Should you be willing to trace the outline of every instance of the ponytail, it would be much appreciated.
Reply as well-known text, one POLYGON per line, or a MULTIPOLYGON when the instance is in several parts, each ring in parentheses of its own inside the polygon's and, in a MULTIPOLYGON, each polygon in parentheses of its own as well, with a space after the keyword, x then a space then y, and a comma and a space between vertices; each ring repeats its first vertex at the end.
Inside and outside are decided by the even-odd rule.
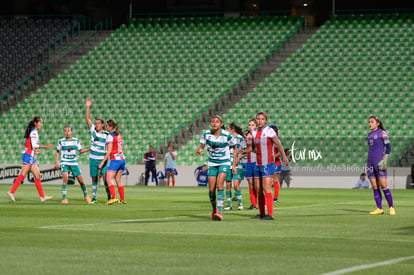
POLYGON ((31 130, 35 127, 35 124, 39 122, 41 119, 41 117, 34 117, 29 123, 27 127, 26 128, 24 136, 25 140, 26 139, 30 137, 31 130))
POLYGON ((237 133, 243 137, 245 137, 245 136, 241 127, 237 125, 234 122, 229 125, 229 127, 235 131, 237 133))
POLYGON ((386 130, 381 119, 378 117, 373 115, 368 118, 371 119, 371 118, 378 122, 379 123, 378 128, 384 130, 382 131, 386 131, 386 130))

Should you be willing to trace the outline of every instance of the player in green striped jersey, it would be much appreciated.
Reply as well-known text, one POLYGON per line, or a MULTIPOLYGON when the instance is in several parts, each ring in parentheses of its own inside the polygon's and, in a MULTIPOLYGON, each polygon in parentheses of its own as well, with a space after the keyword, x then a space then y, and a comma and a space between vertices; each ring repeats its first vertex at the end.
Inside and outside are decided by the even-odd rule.
POLYGON ((81 187, 85 199, 88 203, 92 201, 88 195, 87 188, 84 182, 79 165, 78 164, 76 155, 78 151, 81 153, 88 152, 90 149, 82 149, 80 142, 77 138, 72 138, 72 128, 69 126, 65 126, 63 130, 65 137, 59 140, 57 146, 56 150, 56 154, 55 169, 59 169, 59 165, 58 161, 60 152, 61 154, 60 167, 62 174, 63 181, 62 186, 62 204, 68 204, 67 194, 67 190, 68 176, 70 170, 78 181, 81 187))
MULTIPOLYGON (((208 158, 208 172, 209 194, 211 204, 213 208, 212 219, 220 221, 224 219, 222 214, 224 201, 224 182, 227 176, 227 172, 229 171, 231 166, 230 155, 230 148, 233 148, 234 156, 237 158, 236 140, 230 134, 228 131, 222 129, 223 125, 223 119, 217 115, 211 119, 211 129, 204 132, 200 140, 200 145, 196 153, 199 157, 207 144, 208 158), (217 202, 216 199, 216 188, 217 190, 217 202)), ((232 169, 234 174, 238 174, 237 173, 234 163, 232 169)))
POLYGON ((107 164, 100 170, 98 166, 104 158, 106 153, 106 140, 109 133, 104 130, 105 122, 101 119, 95 119, 95 123, 93 125, 90 114, 90 108, 93 102, 87 97, 86 104, 86 120, 91 136, 91 142, 89 159, 90 169, 90 175, 92 178, 92 203, 96 203, 98 198, 99 176, 102 176, 108 200, 112 198, 111 197, 108 186, 106 176, 107 164))
MULTIPOLYGON (((233 175, 231 171, 229 171, 226 180, 226 195, 228 206, 223 210, 232 210, 232 201, 231 192, 232 180, 234 184, 235 196, 238 202, 238 210, 244 210, 242 199, 242 194, 240 186, 241 182, 245 176, 245 170, 247 159, 246 157, 240 160, 237 165, 237 174, 233 175)), ((228 132, 233 136, 236 141, 236 147, 238 151, 246 149, 247 145, 242 128, 237 125, 233 121, 228 127, 228 132)), ((231 151, 231 162, 237 161, 237 159, 234 159, 233 153, 231 151)))

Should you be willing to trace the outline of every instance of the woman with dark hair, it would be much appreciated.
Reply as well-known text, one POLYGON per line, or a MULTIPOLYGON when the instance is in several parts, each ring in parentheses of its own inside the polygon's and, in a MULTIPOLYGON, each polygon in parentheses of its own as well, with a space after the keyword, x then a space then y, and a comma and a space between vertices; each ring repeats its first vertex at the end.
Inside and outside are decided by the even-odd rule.
POLYGON ((106 180, 107 165, 103 165, 102 169, 98 169, 98 166, 104 157, 106 153, 106 144, 105 144, 108 134, 108 132, 104 130, 105 124, 104 120, 100 118, 96 118, 93 124, 91 118, 90 111, 92 104, 91 98, 87 98, 86 103, 86 116, 85 116, 87 124, 90 134, 90 150, 89 159, 90 175, 92 179, 92 204, 97 203, 98 197, 99 177, 103 178, 105 189, 107 196, 108 201, 111 197, 106 180))
POLYGON ((391 191, 388 186, 387 179, 387 162, 389 155, 391 152, 391 147, 388 135, 382 122, 377 116, 369 116, 369 128, 371 131, 368 135, 368 145, 369 147, 367 165, 367 172, 374 194, 374 198, 376 203, 377 209, 369 213, 372 215, 380 215, 384 213, 382 206, 382 198, 379 186, 380 185, 389 206, 389 215, 395 215, 395 211, 391 191), (383 153, 385 148, 385 154, 383 153))
POLYGON ((68 204, 69 202, 67 198, 67 188, 69 171, 72 171, 73 176, 77 179, 79 183, 85 200, 89 203, 91 203, 92 199, 88 196, 87 187, 84 181, 81 170, 77 161, 77 154, 78 150, 80 153, 89 152, 90 149, 83 149, 80 142, 77 138, 72 137, 73 130, 71 126, 65 126, 63 130, 65 137, 59 140, 56 148, 55 161, 55 168, 56 170, 60 168, 62 173, 62 180, 63 180, 61 188, 62 194, 62 204, 68 204), (61 159, 59 164, 59 155, 61 155, 61 159))
MULTIPOLYGON (((240 186, 241 181, 244 179, 245 175, 246 158, 243 158, 239 161, 233 157, 232 150, 230 156, 232 162, 236 162, 237 173, 233 175, 232 171, 229 171, 227 176, 226 183, 226 194, 228 205, 224 210, 232 210, 232 200, 231 193, 232 179, 234 183, 235 196, 238 202, 238 210, 243 210, 242 194, 240 186)), ((228 127, 228 131, 233 137, 236 141, 236 147, 238 151, 243 150, 247 148, 246 142, 242 128, 233 122, 228 127)))
POLYGON ((265 220, 274 220, 273 213, 273 198, 272 189, 271 189, 275 172, 275 160, 273 147, 276 146, 279 152, 281 152, 283 161, 287 165, 289 162, 285 154, 284 149, 273 129, 266 125, 267 121, 267 114, 264 112, 259 112, 256 116, 257 128, 252 132, 253 144, 246 149, 243 154, 253 151, 253 146, 256 150, 257 161, 254 173, 256 191, 258 195, 259 203, 259 210, 260 214, 256 217, 265 220), (265 204, 268 212, 267 216, 265 212, 265 204))
MULTIPOLYGON (((256 155, 255 151, 253 151, 247 154, 247 156, 246 171, 245 169, 246 178, 248 182, 249 188, 249 192, 251 203, 251 207, 250 205, 249 209, 252 210, 257 208, 257 193, 254 186, 254 171, 256 164, 256 155)), ((248 129, 245 134, 247 141, 247 146, 251 146, 253 142, 252 137, 252 131, 257 128, 257 123, 255 119, 250 119, 248 125, 248 129)))
POLYGON ((204 131, 200 139, 200 146, 196 152, 196 156, 200 156, 207 144, 208 158, 208 174, 209 196, 212 207, 212 214, 211 218, 218 221, 222 221, 223 219, 224 189, 224 181, 226 180, 227 174, 230 169, 236 174, 237 172, 234 163, 231 169, 230 152, 230 148, 232 148, 234 156, 237 158, 236 140, 230 134, 228 131, 222 129, 223 125, 223 120, 218 114, 212 117, 210 124, 212 129, 204 131), (217 190, 217 200, 216 197, 216 188, 217 190))
POLYGON ((99 170, 103 167, 108 159, 110 160, 107 170, 107 181, 109 190, 111 195, 111 199, 106 202, 106 205, 111 205, 117 203, 126 204, 124 191, 124 187, 121 180, 122 178, 122 174, 125 170, 126 163, 125 158, 123 152, 123 143, 118 124, 113 120, 111 119, 106 122, 106 129, 109 133, 106 141, 107 147, 107 152, 104 158, 99 165, 99 170), (118 192, 120 196, 120 200, 116 199, 116 194, 115 187, 113 183, 114 177, 118 188, 118 192))
POLYGON ((43 190, 41 183, 40 173, 38 165, 34 157, 35 154, 40 154, 40 148, 52 149, 55 146, 53 144, 45 145, 39 145, 39 138, 38 131, 43 127, 43 121, 41 117, 34 117, 29 123, 25 131, 24 138, 26 139, 25 143, 25 147, 22 153, 22 166, 20 174, 15 180, 11 190, 7 194, 11 201, 15 202, 15 197, 14 195, 16 190, 27 175, 29 171, 34 175, 35 179, 35 185, 38 191, 40 197, 40 201, 44 202, 52 198, 52 196, 45 196, 43 190))

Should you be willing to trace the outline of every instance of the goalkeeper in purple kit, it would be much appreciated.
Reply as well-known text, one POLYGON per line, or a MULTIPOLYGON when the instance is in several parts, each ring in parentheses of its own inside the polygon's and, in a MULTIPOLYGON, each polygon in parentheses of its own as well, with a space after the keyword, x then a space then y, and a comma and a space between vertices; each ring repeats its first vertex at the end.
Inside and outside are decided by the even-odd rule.
POLYGON ((376 116, 369 116, 369 127, 371 131, 368 135, 368 143, 369 147, 367 165, 367 172, 374 194, 374 198, 376 203, 377 209, 369 213, 372 215, 380 215, 384 213, 382 205, 382 195, 379 187, 380 185, 389 206, 389 215, 395 215, 395 211, 391 191, 388 186, 387 179, 387 161, 391 151, 391 147, 388 135, 381 120, 376 116), (385 147, 385 153, 383 152, 385 147))

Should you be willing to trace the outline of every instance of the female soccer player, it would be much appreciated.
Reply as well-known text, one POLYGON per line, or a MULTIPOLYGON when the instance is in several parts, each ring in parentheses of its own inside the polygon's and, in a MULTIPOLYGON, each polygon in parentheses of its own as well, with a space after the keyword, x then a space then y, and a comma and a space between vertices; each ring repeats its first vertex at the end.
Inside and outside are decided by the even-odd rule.
MULTIPOLYGON (((251 206, 247 209, 254 210, 252 209, 257 209, 257 193, 254 186, 254 171, 256 164, 256 153, 257 152, 253 151, 247 154, 246 172, 245 172, 249 187, 249 193, 251 202, 251 206)), ((250 119, 248 125, 248 130, 246 134, 247 140, 247 146, 252 146, 253 139, 252 138, 252 134, 253 130, 257 128, 257 124, 255 119, 250 119)))
MULTIPOLYGON (((267 119, 267 114, 264 112, 260 112, 256 115, 257 129, 253 130, 252 134, 253 140, 253 144, 256 150, 257 161, 254 173, 256 191, 258 195, 259 203, 259 210, 260 214, 258 217, 265 220, 273 220, 273 206, 272 183, 275 171, 274 152, 273 145, 277 147, 278 151, 282 153, 283 162, 288 164, 288 160, 284 152, 284 149, 273 129, 267 126, 266 127, 267 119), (265 215, 265 203, 267 207, 268 215, 265 215)), ((253 146, 249 146, 244 153, 252 152, 253 146)))
POLYGON ((124 156, 122 147, 123 143, 118 124, 113 120, 111 119, 106 122, 106 129, 109 133, 106 141, 107 147, 107 152, 104 158, 99 165, 99 170, 103 167, 108 159, 111 160, 107 169, 107 181, 109 190, 111 194, 111 199, 106 202, 106 205, 111 205, 117 203, 126 204, 124 191, 124 187, 122 183, 122 174, 125 170, 126 161, 124 156), (113 183, 114 177, 118 188, 118 192, 120 196, 120 200, 116 199, 116 194, 115 187, 113 183))
MULTIPOLYGON (((280 188, 279 181, 279 176, 282 170, 282 163, 280 158, 281 154, 278 150, 277 147, 274 146, 275 166, 275 172, 273 180, 274 190, 274 197, 273 201, 276 203, 279 201, 278 198, 280 188)), ((274 124, 271 124, 269 127, 273 129, 278 137, 279 137, 278 126, 274 124)))
MULTIPOLYGON (((237 199, 238 203, 238 210, 243 210, 242 194, 240 186, 241 181, 244 179, 245 174, 246 158, 243 158, 240 160, 235 159, 231 151, 231 159, 238 163, 236 167, 237 170, 237 174, 233 174, 229 173, 234 183, 235 195, 237 199)), ((246 149, 247 145, 245 139, 244 134, 241 128, 233 122, 228 127, 228 132, 235 138, 236 142, 236 147, 238 151, 246 149)), ((231 185, 231 180, 226 179, 228 184, 226 184, 226 195, 228 203, 228 207, 225 208, 225 210, 232 210, 231 185)))
POLYGON ((60 167, 62 172, 62 176, 63 182, 61 187, 62 193, 62 204, 68 204, 67 193, 68 174, 70 169, 72 171, 73 175, 78 181, 81 187, 84 198, 89 204, 91 201, 91 199, 88 195, 87 188, 84 182, 79 165, 78 165, 76 156, 77 150, 81 153, 88 152, 90 149, 82 149, 80 142, 77 138, 72 138, 72 128, 69 126, 65 126, 63 130, 65 137, 59 140, 56 150, 55 161, 55 169, 59 169, 59 165, 58 161, 60 152, 61 152, 61 156, 60 167))
POLYGON ((368 135, 368 143, 369 147, 367 165, 368 178, 369 178, 374 194, 374 198, 376 203, 377 209, 369 213, 372 215, 380 215, 384 213, 382 205, 382 198, 381 193, 378 187, 378 183, 381 187, 389 206, 389 215, 395 215, 395 212, 392 195, 387 182, 387 160, 391 151, 391 147, 388 135, 382 122, 377 116, 369 116, 369 128, 371 131, 368 135), (384 146, 385 148, 385 155, 384 152, 384 146))
POLYGON ((107 165, 103 165, 102 169, 98 169, 98 165, 100 164, 106 153, 106 144, 105 144, 108 134, 104 129, 105 124, 104 120, 96 118, 93 125, 90 114, 90 109, 92 105, 92 101, 87 97, 86 104, 86 114, 85 118, 91 135, 91 141, 89 158, 90 174, 92 178, 92 199, 91 203, 97 203, 98 195, 99 177, 102 176, 107 196, 107 200, 111 199, 111 195, 109 191, 107 182, 106 178, 107 165))
POLYGON ((45 196, 43 190, 41 183, 40 172, 36 161, 34 157, 35 154, 40 154, 39 148, 45 148, 50 149, 54 147, 54 144, 44 145, 39 145, 39 138, 38 131, 43 127, 43 121, 41 117, 34 117, 29 123, 27 127, 24 136, 25 140, 25 147, 22 153, 22 166, 20 174, 16 179, 11 189, 7 194, 11 201, 15 202, 15 197, 14 195, 16 190, 27 175, 29 171, 34 175, 35 179, 35 185, 38 191, 40 197, 40 201, 44 202, 51 199, 53 196, 45 196))
MULTIPOLYGON (((230 134, 228 131, 222 129, 223 121, 221 117, 216 114, 211 120, 211 129, 204 132, 200 139, 200 145, 195 155, 200 156, 207 144, 208 158, 208 173, 209 195, 211 204, 213 208, 212 213, 212 219, 222 221, 224 216, 222 215, 224 200, 224 182, 231 165, 230 158, 230 149, 232 146, 234 156, 237 157, 236 140, 230 134), (217 202, 216 199, 216 187, 217 189, 217 202)), ((234 174, 237 173, 234 161, 232 168, 234 174)))
POLYGON ((170 145, 168 148, 168 151, 165 156, 165 166, 164 164, 165 169, 165 173, 167 177, 167 187, 169 187, 170 183, 170 177, 171 179, 172 185, 174 188, 175 184, 175 174, 177 173, 176 168, 176 159, 177 153, 178 152, 174 151, 173 146, 170 145))

